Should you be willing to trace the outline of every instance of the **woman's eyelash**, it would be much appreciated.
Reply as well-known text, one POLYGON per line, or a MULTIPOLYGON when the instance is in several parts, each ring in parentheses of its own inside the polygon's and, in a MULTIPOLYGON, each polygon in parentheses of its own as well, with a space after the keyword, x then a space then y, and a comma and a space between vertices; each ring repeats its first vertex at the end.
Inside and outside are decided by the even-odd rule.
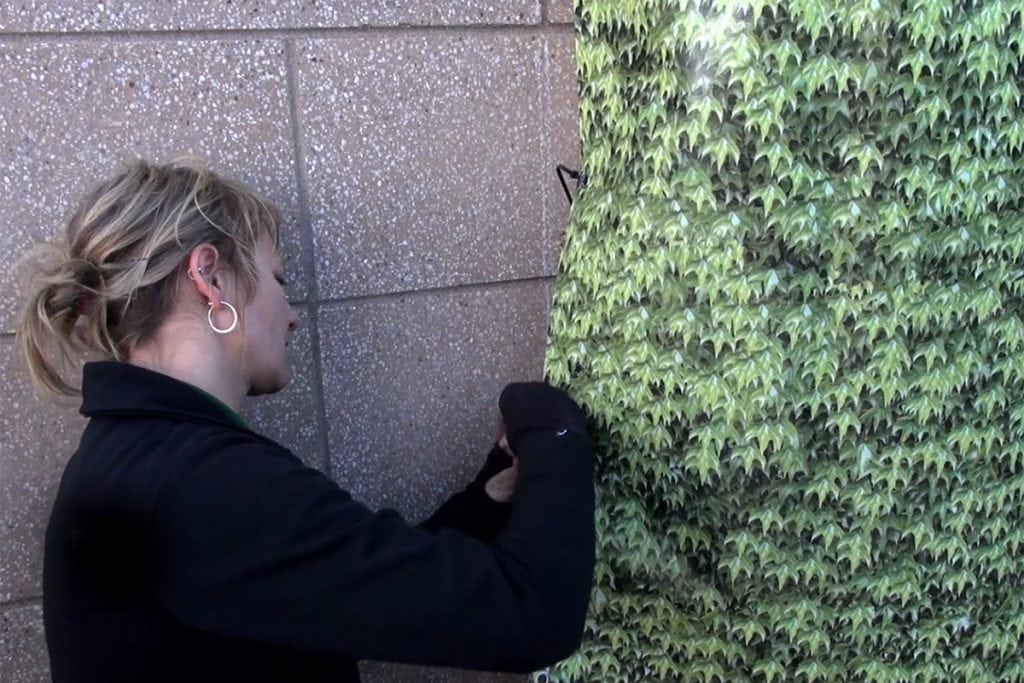
POLYGON ((288 284, 286 279, 282 277, 277 277, 275 278, 282 286, 286 286, 288 284))

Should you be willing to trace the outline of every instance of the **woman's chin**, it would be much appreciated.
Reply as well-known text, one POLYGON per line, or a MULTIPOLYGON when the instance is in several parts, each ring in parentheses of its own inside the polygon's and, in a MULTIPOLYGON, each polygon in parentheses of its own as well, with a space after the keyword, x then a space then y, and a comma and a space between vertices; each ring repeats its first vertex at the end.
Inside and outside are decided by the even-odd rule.
POLYGON ((291 369, 286 367, 280 372, 272 376, 266 376, 255 378, 251 381, 249 390, 247 396, 257 396, 273 394, 282 391, 287 385, 291 378, 291 369))

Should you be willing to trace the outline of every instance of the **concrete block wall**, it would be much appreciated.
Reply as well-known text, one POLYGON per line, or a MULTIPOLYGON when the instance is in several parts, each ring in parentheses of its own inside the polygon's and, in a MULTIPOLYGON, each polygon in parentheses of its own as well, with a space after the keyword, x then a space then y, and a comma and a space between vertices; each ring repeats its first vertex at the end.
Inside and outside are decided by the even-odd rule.
MULTIPOLYGON (((417 522, 476 473, 493 438, 499 389, 509 381, 540 378, 550 299, 568 207, 553 170, 557 163, 579 163, 572 5, 569 0, 399 0, 395 1, 211 0, 150 3, 124 0, 19 0, 0 3, 0 246, 0 376, 5 390, 0 395, 0 682, 33 683, 50 680, 41 619, 42 537, 61 471, 84 425, 75 402, 56 406, 37 399, 14 352, 12 331, 18 290, 12 263, 31 241, 58 236, 80 195, 134 155, 165 161, 189 153, 267 193, 288 216, 283 249, 291 297, 304 322, 292 348, 295 379, 282 394, 250 401, 244 416, 371 506, 391 506, 417 522)), ((513 681, 521 677, 367 663, 362 668, 366 681, 513 681)))

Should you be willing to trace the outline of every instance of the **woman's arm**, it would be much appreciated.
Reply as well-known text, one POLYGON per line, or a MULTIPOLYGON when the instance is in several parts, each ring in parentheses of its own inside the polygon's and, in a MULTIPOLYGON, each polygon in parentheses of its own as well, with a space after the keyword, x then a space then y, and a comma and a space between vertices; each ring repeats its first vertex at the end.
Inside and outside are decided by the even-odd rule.
POLYGON ((366 659, 508 671, 531 671, 566 657, 579 646, 589 598, 594 560, 594 498, 590 439, 571 431, 542 429, 521 436, 515 446, 520 469, 516 502, 505 527, 490 547, 461 533, 431 534, 408 524, 393 510, 370 511, 318 471, 306 467, 288 451, 249 445, 194 452, 167 487, 155 518, 158 543, 158 600, 182 623, 213 634, 366 659))

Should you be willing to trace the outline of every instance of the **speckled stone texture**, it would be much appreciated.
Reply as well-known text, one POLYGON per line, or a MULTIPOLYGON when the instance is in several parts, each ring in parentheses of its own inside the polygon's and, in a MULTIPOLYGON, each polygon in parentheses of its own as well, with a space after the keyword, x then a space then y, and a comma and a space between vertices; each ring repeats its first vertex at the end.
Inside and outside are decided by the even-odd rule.
POLYGON ((27 371, 6 339, 0 346, 0 386, 4 387, 0 411, 0 603, 41 595, 42 543, 45 527, 64 465, 76 447, 85 421, 77 412, 79 401, 69 401, 63 406, 41 401, 36 395, 27 377, 27 371))
POLYGON ((160 30, 309 28, 354 26, 504 24, 534 24, 540 21, 540 0, 387 0, 337 0, 316 2, 273 0, 166 0, 159 2, 116 0, 97 2, 89 0, 6 0, 0 6, 0 31, 22 32, 45 31, 137 31, 160 30))
MULTIPOLYGON (((305 297, 308 276, 299 221, 293 138, 288 102, 284 45, 279 41, 213 41, 202 40, 89 43, 20 42, 0 45, 0 81, 11 96, 0 97, 0 154, 5 162, 0 178, 0 249, 6 254, 20 253, 32 240, 58 238, 83 193, 111 175, 121 162, 140 156, 163 162, 185 155, 197 155, 212 168, 242 180, 265 192, 286 215, 283 255, 292 274, 292 296, 305 297)), ((0 261, 0 326, 11 331, 15 305, 13 258, 0 261)))
MULTIPOLYGON (((541 175, 544 181, 545 224, 550 228, 545 234, 544 273, 551 275, 557 274, 565 232, 569 221, 570 205, 557 174, 556 165, 563 164, 574 170, 581 169, 581 157, 577 100, 577 74, 574 56, 575 38, 571 25, 552 32, 547 36, 545 53, 547 77, 542 108, 545 113, 544 142, 541 175)), ((575 193, 575 181, 566 176, 566 181, 571 193, 575 193)))
POLYGON ((0 607, 0 683, 50 683, 49 661, 46 655, 41 604, 39 600, 0 607))
POLYGON ((539 104, 544 38, 534 34, 443 33, 397 35, 386 41, 368 34, 298 43, 300 114, 308 163, 311 210, 321 295, 332 298, 536 276, 543 272, 543 236, 542 181, 538 173, 542 119, 539 104))
POLYGON ((510 381, 541 379, 551 287, 547 280, 436 293, 422 293, 324 307, 320 320, 330 456, 334 478, 357 499, 373 508, 392 507, 413 523, 422 521, 451 493, 465 485, 481 467, 494 439, 498 415, 497 401, 501 388, 510 381))
MULTIPOLYGON (((281 443, 372 507, 391 506, 416 523, 476 474, 495 437, 498 394, 507 382, 541 378, 550 299, 569 208, 554 171, 557 163, 579 167, 572 0, 390 0, 386 1, 192 0, 14 0, 0 3, 0 157, 0 249, 10 257, 0 263, 0 437, 0 683, 49 681, 39 602, 44 530, 62 469, 84 426, 76 398, 59 407, 38 400, 14 354, 12 331, 20 292, 12 265, 31 241, 58 238, 82 194, 136 155, 163 162, 186 154, 265 193, 284 213, 283 256, 290 283, 286 292, 303 319, 291 349, 293 380, 282 394, 248 399, 241 412, 253 428, 281 443)), ((522 676, 363 662, 366 683, 512 683, 522 676)))
POLYGON ((521 675, 476 672, 465 670, 417 667, 374 662, 364 662, 359 664, 363 683, 523 683, 528 679, 521 675))
POLYGON ((549 22, 556 23, 573 23, 574 19, 574 5, 573 0, 544 0, 547 4, 547 18, 549 22))

